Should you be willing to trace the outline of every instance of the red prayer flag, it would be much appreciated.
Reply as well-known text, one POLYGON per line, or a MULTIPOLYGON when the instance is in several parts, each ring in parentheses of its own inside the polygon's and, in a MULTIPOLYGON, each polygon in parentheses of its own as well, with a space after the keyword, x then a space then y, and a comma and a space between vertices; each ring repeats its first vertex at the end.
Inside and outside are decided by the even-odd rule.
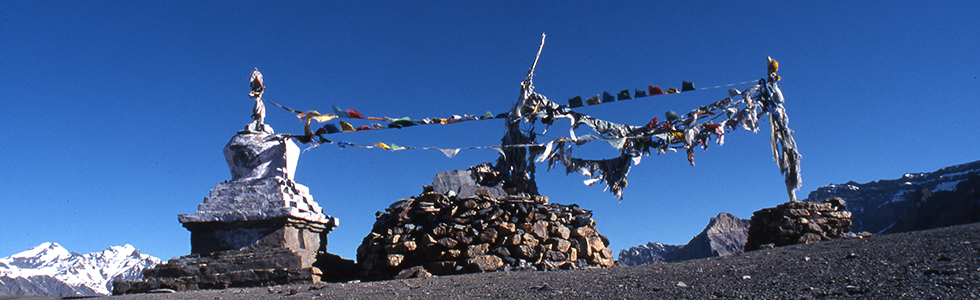
POLYGON ((351 119, 352 118, 364 119, 364 118, 359 112, 355 110, 347 109, 346 111, 351 119))
POLYGON ((664 94, 664 93, 659 86, 656 86, 648 85, 649 95, 651 96, 655 95, 659 95, 664 94))

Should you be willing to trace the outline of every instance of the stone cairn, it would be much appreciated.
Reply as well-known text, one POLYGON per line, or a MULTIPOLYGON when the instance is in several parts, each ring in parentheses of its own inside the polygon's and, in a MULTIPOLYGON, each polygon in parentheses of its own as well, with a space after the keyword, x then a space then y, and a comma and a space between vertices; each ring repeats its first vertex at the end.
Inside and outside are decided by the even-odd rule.
POLYGON ((307 187, 292 181, 300 149, 289 139, 272 133, 271 127, 263 124, 263 131, 249 130, 241 131, 231 139, 223 151, 232 175, 232 180, 219 183, 199 205, 196 213, 178 215, 179 222, 191 232, 191 254, 172 259, 165 263, 144 271, 144 281, 116 281, 113 288, 113 294, 138 293, 161 289, 168 289, 177 291, 238 286, 258 286, 295 283, 309 283, 319 281, 324 273, 320 269, 330 269, 321 263, 327 255, 327 234, 338 225, 338 219, 323 214, 323 210, 312 198, 307 187))
POLYGON ((797 244, 808 244, 838 238, 851 238, 868 235, 864 233, 858 235, 851 232, 851 212, 846 210, 845 201, 839 198, 833 198, 818 202, 791 201, 781 204, 774 208, 767 208, 755 212, 750 221, 748 236, 745 247, 745 251, 749 251, 776 246, 783 246, 797 244))
POLYGON ((422 194, 394 202, 384 213, 379 212, 372 231, 358 248, 357 259, 361 267, 361 278, 367 280, 377 280, 412 277, 506 270, 548 270, 611 267, 614 263, 613 252, 608 246, 608 239, 597 232, 591 212, 574 205, 551 204, 546 196, 506 195, 500 185, 490 187, 474 184, 486 174, 472 171, 453 171, 440 173, 432 186, 427 186, 422 194), (446 187, 445 181, 458 181, 446 187))

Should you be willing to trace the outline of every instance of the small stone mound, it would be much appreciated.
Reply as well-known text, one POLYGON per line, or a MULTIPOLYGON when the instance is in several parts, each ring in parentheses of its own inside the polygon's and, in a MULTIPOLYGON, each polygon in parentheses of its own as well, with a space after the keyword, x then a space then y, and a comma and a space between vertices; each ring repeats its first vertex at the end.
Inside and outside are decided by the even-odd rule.
POLYGON ((521 196, 509 195, 494 197, 489 189, 474 190, 475 195, 463 198, 450 191, 444 194, 431 191, 393 203, 384 213, 379 212, 372 231, 359 246, 357 254, 363 280, 389 280, 403 272, 417 272, 420 265, 433 275, 441 275, 506 270, 544 270, 610 267, 614 264, 613 253, 608 247, 608 239, 596 231, 591 212, 574 205, 549 204, 546 196, 521 196))
POLYGON ((767 208, 755 212, 750 221, 748 236, 745 247, 745 251, 750 251, 770 246, 783 246, 797 244, 808 244, 826 240, 857 236, 851 232, 851 212, 846 210, 845 201, 840 198, 833 198, 818 202, 812 202, 792 201, 781 204, 774 208, 767 208))

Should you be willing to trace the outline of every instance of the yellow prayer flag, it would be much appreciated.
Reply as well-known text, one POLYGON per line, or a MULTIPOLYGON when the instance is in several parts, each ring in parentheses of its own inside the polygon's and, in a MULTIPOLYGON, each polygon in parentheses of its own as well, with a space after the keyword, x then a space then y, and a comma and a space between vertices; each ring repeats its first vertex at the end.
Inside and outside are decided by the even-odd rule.
POLYGON ((346 132, 350 132, 354 131, 354 129, 352 125, 344 121, 340 121, 339 123, 341 128, 341 131, 346 132))

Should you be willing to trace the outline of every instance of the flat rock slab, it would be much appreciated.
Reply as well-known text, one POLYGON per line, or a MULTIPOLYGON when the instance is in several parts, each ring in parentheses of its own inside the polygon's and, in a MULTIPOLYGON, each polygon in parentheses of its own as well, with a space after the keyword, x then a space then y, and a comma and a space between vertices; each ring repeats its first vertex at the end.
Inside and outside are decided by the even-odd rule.
POLYGON ((471 171, 461 170, 453 170, 444 172, 437 173, 433 181, 432 187, 434 192, 441 194, 445 194, 451 191, 455 193, 459 198, 466 198, 481 194, 497 199, 506 197, 508 195, 501 185, 491 187, 479 185, 474 179, 471 171))

